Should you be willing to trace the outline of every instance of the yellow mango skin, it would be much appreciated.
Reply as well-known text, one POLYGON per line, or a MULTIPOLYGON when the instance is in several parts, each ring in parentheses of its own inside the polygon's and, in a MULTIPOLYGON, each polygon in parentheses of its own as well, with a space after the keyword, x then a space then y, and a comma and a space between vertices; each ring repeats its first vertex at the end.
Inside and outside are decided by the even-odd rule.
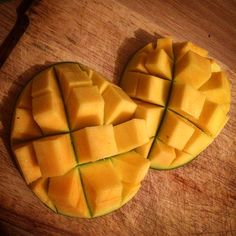
POLYGON ((150 152, 149 158, 151 163, 151 168, 158 169, 167 169, 174 160, 176 157, 175 149, 172 147, 165 144, 161 141, 157 139, 155 139, 152 148, 150 152))
POLYGON ((168 110, 164 118, 164 120, 159 132, 158 137, 158 138, 166 144, 182 151, 184 147, 193 134, 194 132, 194 128, 192 124, 185 119, 178 115, 168 110))
POLYGON ((11 138, 13 141, 20 140, 22 141, 27 140, 34 138, 36 138, 42 136, 42 133, 39 127, 33 118, 32 112, 23 108, 16 108, 15 111, 12 121, 11 134, 11 138))
POLYGON ((18 165, 19 165, 24 177, 27 184, 29 184, 34 181, 38 179, 42 176, 41 171, 38 164, 33 147, 32 143, 30 142, 25 144, 24 144, 17 147, 13 148, 13 151, 17 161, 18 165))
POLYGON ((154 50, 157 50, 164 49, 167 54, 171 60, 174 60, 173 44, 173 41, 171 37, 166 37, 164 38, 159 38, 157 41, 156 49, 154 50))
POLYGON ((146 121, 147 133, 148 131, 148 136, 151 137, 155 136, 157 129, 159 126, 164 112, 164 108, 159 106, 155 106, 155 105, 143 102, 138 100, 134 100, 137 104, 137 108, 134 115, 134 118, 144 119, 146 121))
POLYGON ((137 107, 137 106, 123 90, 116 86, 109 85, 105 90, 102 95, 103 98, 105 103, 104 114, 104 118, 105 124, 112 124, 114 125, 119 124, 128 120, 131 119, 137 107))
POLYGON ((151 147, 154 140, 154 136, 153 138, 150 138, 149 142, 139 147, 135 148, 135 151, 140 154, 143 158, 147 158, 151 147))
POLYGON ((207 57, 208 55, 208 51, 196 45, 191 42, 183 42, 181 43, 175 43, 173 47, 174 49, 174 53, 176 62, 184 56, 187 52, 191 51, 203 57, 207 57))
POLYGON ((67 123, 66 116, 62 100, 56 93, 46 92, 32 99, 32 109, 33 117, 34 119, 45 135, 58 133, 61 132, 65 132, 69 131, 69 128, 67 123))
POLYGON ((68 65, 66 64, 60 64, 55 66, 55 71, 56 71, 62 92, 65 103, 67 102, 69 96, 71 91, 74 87, 87 86, 91 86, 92 84, 92 80, 88 77, 87 73, 81 70, 78 64, 74 64, 70 63, 68 65))
POLYGON ((104 78, 100 73, 94 71, 91 75, 91 78, 93 85, 97 86, 100 94, 102 94, 104 91, 111 83, 104 78))
POLYGON ((59 96, 59 88, 57 82, 55 78, 55 75, 53 67, 50 68, 40 73, 33 79, 32 84, 32 89, 31 94, 33 98, 44 94, 45 93, 54 93, 59 96))
POLYGON ((149 72, 153 75, 155 75, 162 78, 171 80, 172 78, 172 70, 173 62, 164 49, 160 49, 152 52, 148 55, 146 61, 145 66, 149 72))
POLYGON ((178 82, 185 83, 192 85, 193 87, 197 89, 201 87, 209 78, 210 80, 211 72, 211 64, 209 59, 202 57, 195 53, 191 51, 188 51, 175 65, 175 75, 174 80, 178 82))
POLYGON ((131 120, 118 125, 114 126, 114 131, 118 152, 119 153, 123 153, 129 151, 146 143, 149 141, 148 135, 146 127, 146 123, 145 120, 141 119, 133 119, 131 120))
POLYGON ((84 163, 94 161, 105 158, 111 156, 116 155, 118 151, 115 137, 115 133, 112 125, 103 125, 105 126, 100 126, 88 127, 75 132, 72 134, 74 143, 75 150, 79 160, 79 163, 84 163))
POLYGON ((150 166, 150 161, 142 157, 141 155, 134 151, 132 151, 119 155, 114 158, 112 158, 112 162, 119 177, 122 181, 128 183, 133 184, 137 184, 141 182, 144 178, 150 166))
POLYGON ((199 118, 203 108, 205 102, 206 96, 197 90, 192 87, 192 86, 187 84, 183 84, 173 83, 172 88, 172 90, 169 103, 168 105, 169 109, 170 109, 182 115, 191 120, 192 118, 197 119, 199 118))
POLYGON ((68 115, 70 123, 70 126, 72 130, 80 129, 84 128, 88 126, 93 126, 102 125, 104 122, 104 101, 97 87, 95 86, 91 86, 89 87, 79 87, 73 88, 70 95, 68 99, 67 106, 68 115))
POLYGON ((117 209, 121 204, 123 187, 121 182, 110 160, 100 160, 102 161, 81 166, 80 169, 81 176, 88 203, 93 214, 91 215, 96 216, 104 214, 108 212, 112 209, 117 209))
POLYGON ((36 154, 37 160, 41 170, 43 178, 44 177, 50 177, 62 175, 64 174, 71 169, 76 165, 76 162, 69 134, 64 134, 66 135, 58 135, 46 137, 33 141, 34 150, 36 154))
POLYGON ((195 130, 192 136, 189 140, 185 146, 183 151, 187 153, 191 154, 194 156, 196 156, 201 152, 209 145, 211 144, 214 139, 210 136, 206 134, 196 127, 195 126, 195 130))
POLYGON ((200 87, 199 91, 206 95, 207 99, 213 102, 220 104, 226 104, 231 102, 230 91, 230 84, 225 72, 220 71, 222 72, 218 72, 212 73, 211 78, 204 84, 200 87))
POLYGON ((50 199, 48 195, 48 178, 41 178, 31 183, 30 187, 31 189, 41 201, 45 204, 52 210, 55 212, 57 212, 57 211, 54 205, 50 199))

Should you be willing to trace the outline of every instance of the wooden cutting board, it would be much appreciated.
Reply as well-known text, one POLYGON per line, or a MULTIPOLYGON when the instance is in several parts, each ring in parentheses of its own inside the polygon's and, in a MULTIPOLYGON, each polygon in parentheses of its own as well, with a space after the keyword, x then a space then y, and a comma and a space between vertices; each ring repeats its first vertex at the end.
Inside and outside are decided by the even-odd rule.
POLYGON ((66 1, 62 0, 54 1, 41 0, 29 12, 30 25, 5 63, 0 70, 0 136, 0 229, 4 232, 13 235, 236 235, 236 83, 235 67, 236 63, 236 31, 235 27, 236 17, 236 6, 234 1, 190 1, 166 1, 128 0, 66 1), (105 216, 90 220, 71 218, 55 214, 43 205, 28 188, 15 166, 9 151, 9 130, 10 120, 15 100, 20 91, 33 74, 46 65, 63 60, 79 61, 102 73, 111 80, 117 81, 127 61, 135 51, 158 36, 172 35, 176 41, 190 40, 209 50, 210 54, 220 60, 227 71, 232 85, 232 103, 229 122, 214 142, 196 160, 182 168, 171 171, 156 171, 150 170, 148 175, 144 181, 141 189, 134 199, 118 211, 105 216))

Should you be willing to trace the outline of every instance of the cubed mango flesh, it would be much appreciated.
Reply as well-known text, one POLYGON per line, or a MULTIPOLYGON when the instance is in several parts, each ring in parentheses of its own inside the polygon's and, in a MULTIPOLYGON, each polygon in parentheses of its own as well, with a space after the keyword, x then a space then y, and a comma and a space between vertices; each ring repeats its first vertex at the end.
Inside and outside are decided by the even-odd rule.
POLYGON ((111 124, 116 125, 131 119, 135 111, 137 106, 125 92, 118 87, 116 86, 109 85, 105 90, 102 95, 103 98, 105 103, 104 114, 104 118, 105 124, 111 124))
POLYGON ((34 150, 37 158, 38 163, 40 167, 42 174, 43 177, 51 177, 56 176, 63 175, 71 169, 76 165, 76 160, 74 155, 73 148, 71 142, 70 136, 69 134, 65 134, 63 135, 59 135, 44 137, 44 138, 33 141, 34 150))
POLYGON ((91 78, 93 85, 97 86, 100 93, 101 95, 110 83, 107 79, 104 78, 101 74, 97 72, 93 72, 91 76, 91 78))
POLYGON ((201 87, 209 78, 210 80, 211 72, 211 65, 210 60, 195 53, 191 51, 188 51, 175 65, 175 73, 174 80, 182 83, 186 83, 191 85, 195 88, 197 89, 201 87))
POLYGON ((150 161, 142 157, 141 155, 134 151, 129 151, 131 152, 124 153, 112 158, 112 162, 119 177, 123 182, 133 184, 131 183, 137 184, 141 182, 144 178, 147 173, 148 170, 150 165, 150 161))
POLYGON ((159 139, 165 143, 166 144, 177 149, 182 150, 193 134, 195 129, 194 128, 192 124, 182 117, 168 110, 164 118, 163 123, 160 129, 160 131, 158 135, 159 139))
POLYGON ((148 141, 149 142, 139 147, 135 148, 135 151, 140 154, 143 158, 147 158, 149 154, 152 144, 154 140, 154 137, 153 137, 148 141))
POLYGON ((28 83, 24 89, 21 93, 17 101, 17 103, 16 107, 21 108, 27 109, 30 110, 32 109, 32 102, 31 95, 32 85, 32 81, 28 82, 28 83))
POLYGON ((141 53, 139 53, 136 55, 134 57, 130 62, 127 67, 127 70, 135 72, 149 73, 148 72, 145 66, 146 61, 147 57, 147 53, 143 52, 141 53))
POLYGON ((173 41, 171 37, 166 37, 164 38, 159 38, 157 41, 156 50, 164 49, 167 54, 169 57, 169 58, 173 60, 174 59, 173 46, 173 41))
POLYGON ((79 87, 73 88, 71 92, 66 105, 67 105, 67 110, 70 123, 70 126, 72 130, 80 129, 84 128, 88 126, 93 126, 102 125, 104 122, 104 101, 102 96, 99 92, 98 88, 95 86, 87 86, 85 87, 79 87))
POLYGON ((77 131, 72 134, 75 150, 77 154, 80 163, 82 163, 94 161, 105 158, 111 156, 116 155, 118 151, 116 142, 114 129, 112 125, 105 125, 103 126, 98 126, 88 127, 77 131))
POLYGON ((176 168, 185 164, 191 161, 195 156, 192 155, 176 149, 175 151, 176 153, 176 157, 169 167, 172 168, 176 168))
POLYGON ((162 78, 171 80, 172 76, 172 72, 173 62, 164 49, 157 49, 159 50, 155 50, 148 54, 146 61, 145 66, 149 72, 153 75, 155 75, 162 78))
POLYGON ((151 167, 155 169, 167 169, 174 160, 176 156, 175 151, 175 150, 173 147, 169 146, 161 141, 157 139, 155 139, 152 148, 150 152, 149 158, 151 162, 151 167))
POLYGON ((145 120, 141 119, 133 119, 131 120, 118 125, 114 126, 114 131, 118 152, 119 153, 121 153, 129 151, 146 143, 149 141, 145 120))
POLYGON ((14 153, 18 164, 24 177, 27 184, 29 184, 34 181, 38 179, 42 176, 40 168, 38 164, 36 156, 34 151, 33 146, 31 142, 18 146, 13 149, 13 151, 14 153))
POLYGON ((123 186, 122 197, 122 205, 126 204, 129 201, 134 197, 140 188, 141 186, 141 184, 131 184, 122 182, 123 186))

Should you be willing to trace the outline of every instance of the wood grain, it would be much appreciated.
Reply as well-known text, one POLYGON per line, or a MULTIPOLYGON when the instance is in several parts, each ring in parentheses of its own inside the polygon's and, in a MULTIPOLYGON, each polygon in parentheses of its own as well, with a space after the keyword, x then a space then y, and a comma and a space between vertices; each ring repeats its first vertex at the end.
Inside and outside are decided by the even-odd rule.
POLYGON ((10 228, 16 227, 11 231, 36 235, 169 235, 236 235, 236 85, 235 29, 236 15, 235 1, 190 1, 169 1, 157 1, 137 0, 123 1, 93 0, 69 1, 65 4, 64 0, 52 1, 41 0, 32 8, 30 14, 30 25, 25 33, 0 71, 0 113, 1 117, 0 132, 0 219, 2 223, 0 227, 10 228), (10 154, 8 142, 10 119, 16 97, 25 84, 37 70, 50 63, 65 60, 79 61, 106 75, 110 80, 117 81, 129 57, 139 48, 160 35, 173 35, 175 40, 191 40, 208 49, 211 55, 216 57, 227 71, 232 85, 232 95, 231 118, 222 132, 208 149, 203 152, 196 160, 182 168, 171 171, 150 171, 135 199, 119 210, 106 216, 90 220, 70 218, 55 214, 45 207, 27 187, 15 166, 10 154))

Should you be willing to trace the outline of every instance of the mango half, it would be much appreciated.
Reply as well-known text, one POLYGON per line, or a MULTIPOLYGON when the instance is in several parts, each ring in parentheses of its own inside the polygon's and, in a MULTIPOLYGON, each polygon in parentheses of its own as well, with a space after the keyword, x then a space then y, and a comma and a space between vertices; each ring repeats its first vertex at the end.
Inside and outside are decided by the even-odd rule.
MULTIPOLYGON (((76 217, 88 218, 100 216, 111 212, 119 208, 133 198, 138 191, 145 176, 150 166, 150 161, 142 157, 136 150, 149 142, 149 134, 154 128, 152 124, 147 129, 145 120, 143 116, 133 118, 137 108, 137 103, 130 98, 121 88, 111 83, 98 73, 80 64, 67 62, 53 65, 37 74, 27 85, 18 98, 12 119, 11 138, 11 147, 20 170, 26 182, 41 201, 54 211, 64 215, 76 217)), ((155 117, 160 116, 156 113, 155 117)))
POLYGON ((124 90, 137 104, 137 109, 133 117, 142 118, 146 121, 146 125, 148 129, 149 142, 135 150, 144 157, 148 157, 151 162, 151 167, 155 169, 172 169, 184 165, 192 160, 197 156, 213 141, 223 128, 229 118, 228 114, 231 100, 230 89, 230 84, 226 74, 221 68, 213 59, 208 57, 208 52, 204 49, 190 42, 174 43, 171 37, 157 39, 157 42, 148 44, 137 52, 131 59, 125 69, 122 77, 120 81, 120 85, 124 90))

